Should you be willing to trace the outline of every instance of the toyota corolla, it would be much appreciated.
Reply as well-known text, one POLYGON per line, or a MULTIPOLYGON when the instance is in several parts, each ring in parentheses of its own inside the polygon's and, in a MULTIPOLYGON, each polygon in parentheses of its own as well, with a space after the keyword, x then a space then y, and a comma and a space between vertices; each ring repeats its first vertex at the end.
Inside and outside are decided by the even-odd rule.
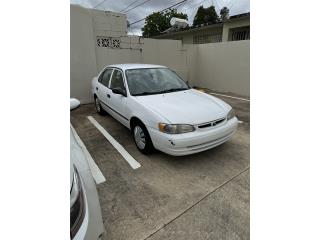
POLYGON ((145 64, 119 64, 105 67, 92 81, 92 92, 94 99, 96 111, 101 114, 107 112, 121 123, 132 131, 134 141, 137 147, 142 153, 147 154, 151 152, 155 148, 168 154, 178 156, 191 154, 203 151, 217 146, 229 140, 236 131, 238 122, 232 107, 223 101, 215 97, 191 88, 172 70, 164 66, 145 64))

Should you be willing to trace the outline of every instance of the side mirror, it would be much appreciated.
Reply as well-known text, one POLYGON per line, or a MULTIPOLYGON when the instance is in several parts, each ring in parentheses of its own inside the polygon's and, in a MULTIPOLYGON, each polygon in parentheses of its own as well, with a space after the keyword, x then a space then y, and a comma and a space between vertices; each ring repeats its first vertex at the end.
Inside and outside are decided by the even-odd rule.
POLYGON ((126 97, 127 96, 126 91, 120 88, 113 88, 112 91, 114 94, 118 94, 122 95, 126 97))
POLYGON ((74 98, 70 98, 70 110, 72 110, 80 106, 80 101, 78 99, 74 98))

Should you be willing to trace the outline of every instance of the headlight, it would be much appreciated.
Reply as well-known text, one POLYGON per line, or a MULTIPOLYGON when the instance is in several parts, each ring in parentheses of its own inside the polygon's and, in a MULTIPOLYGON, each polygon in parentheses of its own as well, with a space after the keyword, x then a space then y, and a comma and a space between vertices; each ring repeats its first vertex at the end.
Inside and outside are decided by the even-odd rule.
POLYGON ((227 120, 229 120, 233 118, 234 116, 235 118, 235 112, 232 108, 228 113, 227 118, 227 120))
POLYGON ((74 166, 74 173, 72 187, 70 193, 70 235, 72 240, 76 234, 81 226, 84 219, 86 209, 85 208, 85 200, 83 191, 80 177, 78 172, 76 168, 74 166))
POLYGON ((169 124, 159 123, 159 130, 162 132, 170 134, 178 134, 190 132, 194 131, 195 129, 192 125, 184 124, 169 124))

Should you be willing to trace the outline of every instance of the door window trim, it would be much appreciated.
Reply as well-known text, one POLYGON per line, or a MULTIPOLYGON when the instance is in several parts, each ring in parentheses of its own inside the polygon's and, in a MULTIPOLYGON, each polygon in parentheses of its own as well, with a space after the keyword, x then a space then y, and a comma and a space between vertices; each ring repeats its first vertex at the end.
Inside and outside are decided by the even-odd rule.
POLYGON ((109 88, 111 80, 114 70, 114 68, 107 67, 102 71, 101 72, 100 76, 99 74, 98 82, 105 87, 109 88), (107 70, 112 70, 110 77, 109 76, 108 86, 107 86, 102 83, 102 79, 104 75, 107 70), (100 80, 101 78, 101 82, 100 80))
POLYGON ((122 70, 123 69, 117 68, 116 67, 114 68, 113 69, 112 73, 110 77, 109 86, 108 88, 111 89, 110 86, 111 88, 112 78, 115 71, 116 70, 120 71, 122 75, 122 79, 123 83, 126 93, 128 93, 126 83, 124 76, 124 74, 122 70))

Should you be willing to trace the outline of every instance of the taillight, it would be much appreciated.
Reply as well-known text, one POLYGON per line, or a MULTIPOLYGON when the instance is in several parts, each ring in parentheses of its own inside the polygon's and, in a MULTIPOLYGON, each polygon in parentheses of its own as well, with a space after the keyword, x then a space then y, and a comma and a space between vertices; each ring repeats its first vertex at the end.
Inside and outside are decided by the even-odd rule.
POLYGON ((74 167, 74 173, 72 187, 70 193, 70 232, 71 240, 76 235, 84 219, 86 209, 85 208, 85 201, 84 194, 80 177, 76 167, 74 167))

